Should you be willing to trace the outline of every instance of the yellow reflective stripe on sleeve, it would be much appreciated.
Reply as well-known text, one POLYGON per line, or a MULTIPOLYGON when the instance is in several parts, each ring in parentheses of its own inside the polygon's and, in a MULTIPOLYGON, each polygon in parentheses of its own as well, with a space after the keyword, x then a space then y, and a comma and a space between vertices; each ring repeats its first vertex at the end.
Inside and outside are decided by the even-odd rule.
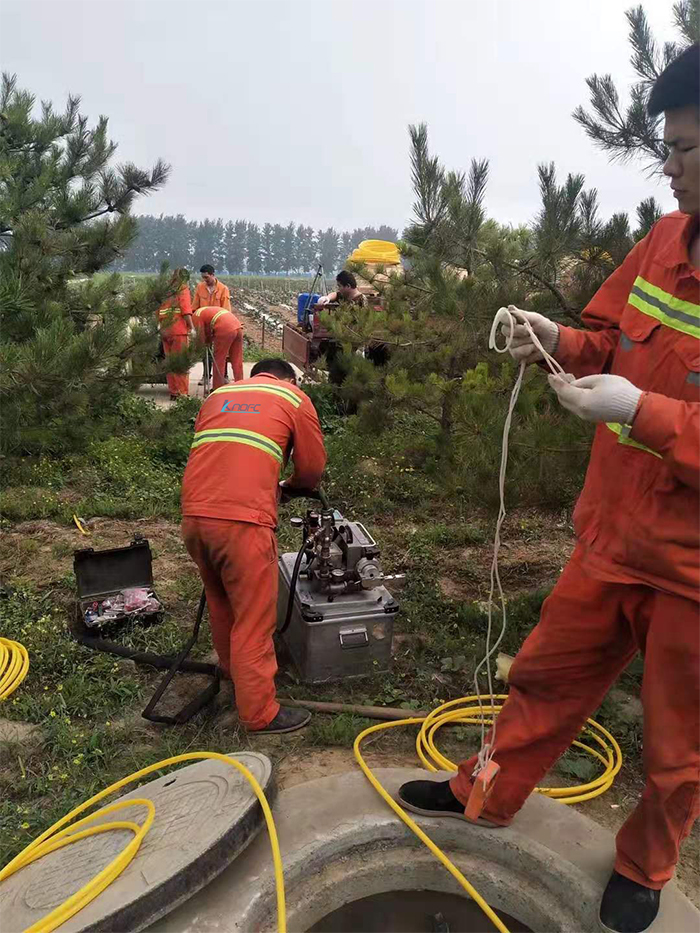
POLYGON ((221 309, 218 313, 214 315, 211 321, 210 326, 214 327, 213 326, 218 319, 224 314, 231 313, 225 309, 221 309))
POLYGON ((159 311, 159 316, 162 318, 172 315, 173 316, 177 316, 181 315, 181 310, 178 308, 169 308, 167 309, 163 309, 159 311))
POLYGON ((629 425, 624 425, 617 423, 606 423, 606 426, 618 436, 618 443, 636 448, 651 454, 657 458, 662 459, 661 454, 646 446, 636 441, 629 436, 631 428, 629 425))
POLYGON ((270 455, 281 464, 284 458, 282 449, 277 443, 259 433, 237 428, 217 428, 196 432, 192 445, 192 450, 207 443, 224 442, 235 442, 254 447, 270 455))
POLYGON ((234 392, 260 392, 277 395, 290 402, 294 407, 298 408, 301 404, 301 400, 295 393, 280 386, 261 384, 253 384, 239 385, 234 384, 225 386, 219 388, 210 393, 210 397, 215 394, 234 392))
POLYGON ((650 283, 638 275, 629 296, 628 302, 642 312, 654 318, 666 326, 700 339, 700 305, 680 299, 650 283))

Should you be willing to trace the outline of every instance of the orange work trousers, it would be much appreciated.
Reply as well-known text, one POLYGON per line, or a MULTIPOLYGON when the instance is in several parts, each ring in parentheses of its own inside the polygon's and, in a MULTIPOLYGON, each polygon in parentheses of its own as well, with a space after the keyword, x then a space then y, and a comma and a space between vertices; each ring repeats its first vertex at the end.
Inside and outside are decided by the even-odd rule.
MULTIPOLYGON (((639 804, 618 833, 615 868, 621 875, 658 891, 672 877, 681 845, 699 814, 700 750, 700 607, 693 601, 643 585, 600 582, 586 573, 575 553, 543 607, 540 622, 525 641, 509 672, 510 695, 497 721, 494 759, 501 767, 483 816, 495 823, 507 825, 549 769, 576 738, 586 719, 595 712, 611 685, 640 650, 644 656, 642 696, 644 715, 643 743, 646 784, 639 804)), ((476 756, 460 764, 458 775, 450 782, 453 792, 466 806, 476 761, 476 756)))
MULTIPOLYGON (((166 375, 168 387, 171 395, 182 395, 187 396, 189 393, 189 372, 181 374, 168 372, 166 375)), ((166 357, 173 353, 177 353, 187 347, 188 341, 187 335, 173 335, 171 336, 162 336, 163 348, 166 357)))
POLYGON ((276 625, 278 579, 277 544, 273 528, 245 522, 199 517, 183 517, 182 534, 187 550, 197 565, 205 588, 212 638, 222 669, 231 677, 235 691, 236 704, 241 722, 248 729, 259 729, 268 725, 279 712, 274 681, 277 665, 273 636, 276 625))
POLYGON ((239 381, 243 379, 243 331, 241 327, 237 326, 232 327, 219 321, 215 326, 213 338, 213 352, 214 360, 212 386, 214 390, 226 384, 226 360, 230 359, 233 371, 234 381, 239 381))

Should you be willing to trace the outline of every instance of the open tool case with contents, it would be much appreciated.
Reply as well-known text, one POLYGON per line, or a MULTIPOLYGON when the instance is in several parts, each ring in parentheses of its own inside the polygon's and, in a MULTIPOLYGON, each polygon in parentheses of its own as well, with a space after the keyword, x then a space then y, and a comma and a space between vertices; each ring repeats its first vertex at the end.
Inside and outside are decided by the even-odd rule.
POLYGON ((187 657, 197 639, 206 604, 203 593, 191 636, 177 655, 160 655, 147 651, 140 651, 108 638, 116 637, 127 625, 151 626, 163 621, 164 607, 154 588, 152 565, 152 554, 148 540, 136 534, 129 546, 99 550, 87 548, 74 551, 74 570, 76 581, 76 616, 73 632, 76 639, 86 647, 132 661, 138 665, 168 671, 141 715, 150 721, 168 724, 180 724, 186 722, 213 699, 220 687, 220 671, 216 665, 191 660, 187 657), (174 676, 181 672, 201 674, 211 677, 211 684, 174 715, 157 715, 154 710, 174 676))
POLYGON ((77 607, 78 623, 82 622, 86 629, 100 629, 108 627, 113 630, 128 622, 151 624, 162 621, 164 607, 153 590, 152 557, 149 543, 143 536, 135 536, 129 546, 95 551, 92 547, 74 551, 74 567, 77 589, 77 607))

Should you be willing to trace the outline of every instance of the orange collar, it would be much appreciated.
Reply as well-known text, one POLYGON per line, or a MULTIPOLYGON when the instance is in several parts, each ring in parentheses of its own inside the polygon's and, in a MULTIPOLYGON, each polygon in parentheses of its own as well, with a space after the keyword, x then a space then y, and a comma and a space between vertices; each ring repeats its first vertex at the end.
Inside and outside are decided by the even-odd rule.
POLYGON ((661 264, 667 268, 674 268, 687 265, 690 269, 689 246, 693 237, 698 231, 700 221, 697 215, 690 215, 675 211, 671 216, 676 217, 679 221, 667 241, 654 258, 661 264))

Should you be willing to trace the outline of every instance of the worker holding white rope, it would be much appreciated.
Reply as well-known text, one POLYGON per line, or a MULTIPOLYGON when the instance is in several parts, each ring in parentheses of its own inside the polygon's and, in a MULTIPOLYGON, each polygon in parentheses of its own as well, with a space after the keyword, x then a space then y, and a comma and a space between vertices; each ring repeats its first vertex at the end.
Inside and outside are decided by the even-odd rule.
MULTIPOLYGON (((673 875, 681 844, 700 812, 700 634, 698 597, 700 592, 700 193, 699 51, 695 44, 670 64, 657 80, 649 100, 650 114, 665 113, 665 142, 670 154, 663 170, 669 176, 681 210, 661 218, 599 290, 582 314, 586 331, 560 325, 542 315, 511 308, 498 312, 491 343, 500 327, 506 350, 521 365, 505 426, 500 480, 502 499, 495 540, 491 595, 502 595, 497 564, 509 426, 526 364, 537 363, 550 369, 549 382, 562 405, 577 416, 598 423, 585 485, 573 516, 578 546, 543 608, 540 622, 525 642, 509 671, 510 692, 495 724, 495 700, 487 700, 484 712, 494 718, 494 728, 483 739, 481 753, 460 764, 457 775, 447 782, 415 781, 402 785, 397 798, 402 807, 427 816, 452 816, 494 826, 507 826, 544 775, 568 747, 638 650, 646 658, 643 688, 646 787, 639 805, 618 834, 615 867, 602 899, 600 917, 602 928, 617 933, 643 933, 657 917, 661 889, 673 875)), ((485 666, 489 675, 498 640, 491 642, 491 609, 485 666)))

